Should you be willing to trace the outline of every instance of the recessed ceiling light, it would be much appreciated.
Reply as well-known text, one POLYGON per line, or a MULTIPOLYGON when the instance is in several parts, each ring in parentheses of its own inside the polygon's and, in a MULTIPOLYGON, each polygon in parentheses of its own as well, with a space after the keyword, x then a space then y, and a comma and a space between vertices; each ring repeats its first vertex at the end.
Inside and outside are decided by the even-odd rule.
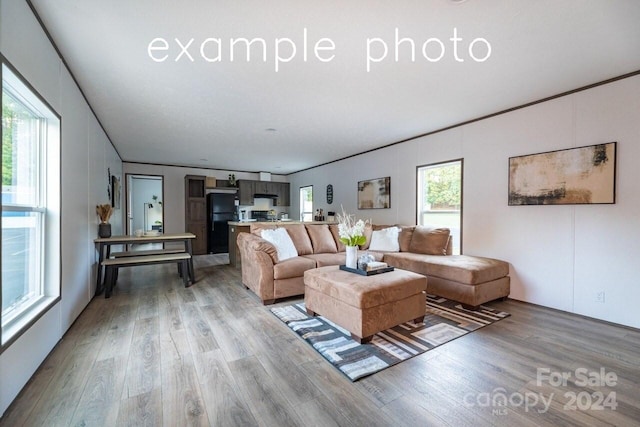
POLYGON ((209 161, 205 158, 203 158, 199 159, 199 160, 204 162, 209 161))
POLYGON ((274 128, 268 128, 266 129, 265 130, 265 131, 270 132, 274 132, 278 131, 274 128))

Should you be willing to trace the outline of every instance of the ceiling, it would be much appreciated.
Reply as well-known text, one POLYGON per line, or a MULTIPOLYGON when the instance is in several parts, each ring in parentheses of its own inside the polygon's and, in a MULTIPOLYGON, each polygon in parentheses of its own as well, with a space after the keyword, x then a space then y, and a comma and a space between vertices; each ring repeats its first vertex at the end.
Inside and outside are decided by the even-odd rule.
POLYGON ((466 0, 343 1, 273 0, 268 2, 253 0, 161 0, 31 0, 101 123, 124 161, 286 174, 396 142, 621 75, 640 69, 640 0, 466 0), (232 61, 230 41, 243 38, 263 40, 267 59, 263 60, 260 41, 253 42, 249 60, 243 42, 236 42, 232 61), (165 38, 168 48, 162 51, 162 41, 155 41, 150 55, 148 47, 155 38, 165 38), (396 51, 395 30, 403 40, 396 51), (411 57, 411 40, 415 46, 415 61, 411 57), (460 40, 452 41, 455 29, 460 40), (275 61, 277 48, 282 61, 275 61))

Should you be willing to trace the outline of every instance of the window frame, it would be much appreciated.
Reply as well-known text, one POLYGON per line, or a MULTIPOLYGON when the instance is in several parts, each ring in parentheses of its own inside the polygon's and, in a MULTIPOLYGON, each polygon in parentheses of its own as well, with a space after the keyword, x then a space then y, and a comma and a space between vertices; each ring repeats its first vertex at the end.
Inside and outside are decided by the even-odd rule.
POLYGON ((311 218, 310 222, 311 221, 313 221, 314 212, 313 211, 313 185, 305 185, 307 186, 303 186, 299 187, 299 213, 300 221, 305 223, 304 219, 304 214, 309 214, 311 218), (303 190, 307 190, 305 189, 311 189, 311 212, 303 211, 303 201, 302 194, 303 190))
MULTIPOLYGON (((13 314, 5 325, 2 310, 2 279, 0 275, 0 355, 8 348, 55 305, 61 300, 62 282, 62 244, 61 233, 62 229, 61 212, 62 190, 61 186, 62 136, 62 117, 6 58, 0 53, 0 81, 5 82, 5 67, 11 74, 10 79, 15 81, 17 88, 9 82, 12 98, 18 95, 18 101, 32 107, 43 119, 39 125, 40 139, 37 149, 37 174, 36 205, 4 205, 0 199, 0 207, 5 212, 33 212, 38 214, 41 230, 38 237, 40 241, 38 247, 39 278, 40 296, 34 298, 22 307, 19 313, 13 314), (47 190, 55 190, 53 195, 47 190), (40 108, 48 110, 43 112, 40 108)), ((0 245, 0 267, 2 263, 2 245, 0 245)), ((0 141, 4 130, 0 125, 0 141)), ((3 235, 3 228, 0 226, 0 240, 3 235)), ((0 113, 2 113, 2 104, 0 104, 0 113)), ((3 155, 0 151, 0 163, 3 155)))
POLYGON ((459 238, 459 242, 460 254, 463 254, 463 237, 464 189, 464 158, 457 158, 443 161, 420 165, 416 166, 416 208, 415 212, 416 216, 416 225, 422 225, 421 220, 424 216, 424 212, 422 208, 423 188, 421 182, 421 171, 428 168, 443 166, 449 164, 460 163, 460 205, 459 238))

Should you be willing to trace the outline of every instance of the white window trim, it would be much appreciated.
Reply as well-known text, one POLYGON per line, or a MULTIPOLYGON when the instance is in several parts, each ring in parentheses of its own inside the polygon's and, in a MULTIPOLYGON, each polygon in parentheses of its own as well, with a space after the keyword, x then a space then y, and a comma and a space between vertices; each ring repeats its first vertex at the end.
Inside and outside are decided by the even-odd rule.
POLYGON ((0 354, 7 348, 52 307, 61 299, 61 168, 61 117, 20 74, 1 54, 2 70, 0 74, 3 83, 9 87, 13 96, 30 108, 38 115, 44 118, 42 127, 39 131, 43 142, 39 144, 38 169, 38 193, 36 197, 38 206, 22 205, 2 205, 3 211, 35 212, 42 214, 40 219, 43 232, 39 238, 43 240, 38 262, 41 264, 39 285, 43 294, 37 298, 33 298, 17 312, 3 318, 0 310, 1 335, 0 340, 0 354))
MULTIPOLYGON (((424 190, 422 184, 422 175, 425 169, 436 168, 459 163, 461 167, 461 189, 460 212, 460 218, 458 242, 454 242, 454 248, 458 246, 461 255, 463 248, 462 244, 463 228, 463 201, 464 193, 463 189, 464 165, 464 159, 462 158, 416 166, 416 191, 417 195, 416 202, 416 225, 424 225, 423 222, 424 215, 432 212, 423 209, 424 205, 424 190)), ((449 211, 439 211, 442 212, 451 212, 449 211)))
POLYGON ((299 187, 299 199, 300 221, 304 221, 304 217, 306 213, 307 214, 313 219, 313 185, 306 185, 308 186, 303 186, 299 187), (309 189, 310 188, 311 189, 312 197, 311 211, 304 211, 303 208, 304 203, 303 200, 302 196, 303 190, 309 189))

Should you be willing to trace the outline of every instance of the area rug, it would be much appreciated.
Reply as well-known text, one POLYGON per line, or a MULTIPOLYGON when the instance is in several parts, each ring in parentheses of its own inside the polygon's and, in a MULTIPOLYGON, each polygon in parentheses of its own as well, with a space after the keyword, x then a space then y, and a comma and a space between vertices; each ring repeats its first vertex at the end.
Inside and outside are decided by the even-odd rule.
POLYGON ((484 306, 477 311, 466 310, 457 302, 435 296, 427 295, 426 314, 423 323, 408 322, 376 334, 369 343, 360 344, 351 338, 349 332, 338 325, 321 316, 314 317, 307 315, 304 303, 272 308, 274 314, 352 381, 358 380, 430 350, 509 316, 509 314, 484 306))

